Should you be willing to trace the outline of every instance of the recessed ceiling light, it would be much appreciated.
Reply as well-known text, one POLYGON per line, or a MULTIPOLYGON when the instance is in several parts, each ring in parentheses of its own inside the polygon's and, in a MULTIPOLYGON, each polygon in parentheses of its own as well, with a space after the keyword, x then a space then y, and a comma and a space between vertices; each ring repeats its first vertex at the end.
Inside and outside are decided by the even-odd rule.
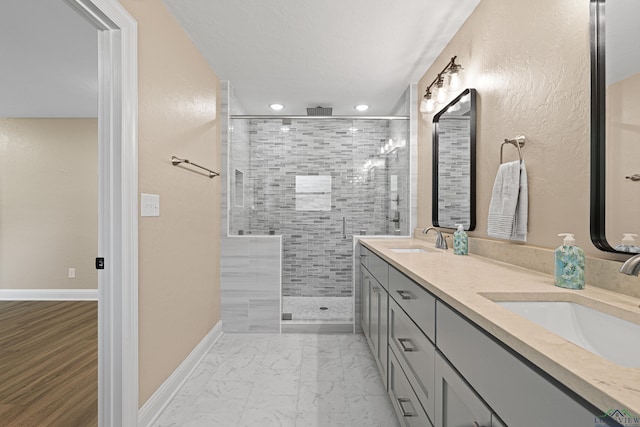
POLYGON ((357 111, 363 112, 368 110, 369 109, 369 105, 363 104, 359 104, 354 107, 357 111))
POLYGON ((276 103, 272 104, 269 105, 269 106, 272 110, 277 111, 282 111, 280 110, 284 109, 284 105, 276 103))

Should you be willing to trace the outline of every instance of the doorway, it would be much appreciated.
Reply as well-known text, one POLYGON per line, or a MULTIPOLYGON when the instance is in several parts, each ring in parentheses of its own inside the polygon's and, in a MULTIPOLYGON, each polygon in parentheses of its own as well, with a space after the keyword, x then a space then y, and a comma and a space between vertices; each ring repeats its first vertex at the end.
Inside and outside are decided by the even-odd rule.
MULTIPOLYGON (((94 294, 81 296, 62 288, 47 289, 40 283, 18 289, 0 283, 0 300, 97 299, 98 357, 98 422, 101 426, 136 425, 138 408, 137 393, 137 116, 136 23, 116 0, 60 0, 33 7, 33 2, 29 2, 29 14, 23 22, 15 21, 13 27, 7 24, 2 28, 14 28, 28 21, 37 23, 36 36, 41 39, 46 38, 55 30, 65 26, 66 22, 51 14, 42 14, 41 5, 53 3, 67 9, 71 16, 91 28, 94 35, 90 39, 97 47, 97 55, 93 59, 98 77, 93 87, 97 96, 95 102, 98 178, 94 189, 97 193, 93 207, 95 238, 92 251, 86 251, 81 267, 71 265, 67 259, 55 265, 58 271, 63 264, 64 283, 69 284, 81 274, 91 271, 94 281, 93 289, 77 289, 94 294), (97 258, 104 259, 104 269, 96 271, 97 258)), ((26 96, 30 86, 4 74, 8 68, 3 65, 2 80, 18 88, 24 95, 14 100, 12 107, 20 106, 24 100, 33 100, 33 96, 26 96)), ((62 248, 55 247, 47 253, 28 258, 32 270, 37 271, 42 264, 54 258, 62 248)), ((46 95, 43 99, 56 102, 62 100, 50 91, 63 84, 53 84, 36 91, 46 95)), ((78 163, 65 158, 61 161, 45 163, 57 167, 60 171, 77 167, 78 163)), ((29 40, 12 37, 2 37, 8 43, 19 43, 18 50, 25 50, 29 40)), ((33 77, 42 67, 31 65, 19 77, 33 77)), ((51 77, 64 81, 68 76, 54 68, 47 70, 51 77)), ((91 85, 80 79, 70 79, 76 84, 75 89, 91 85)), ((36 233, 36 237, 25 243, 34 247, 39 244, 38 238, 43 233, 36 233)), ((28 213, 38 212, 40 207, 24 209, 28 213)), ((12 7, 12 2, 3 2, 2 9, 12 7)), ((45 100, 35 106, 43 108, 49 106, 45 100)), ((3 183, 13 178, 8 176, 1 176, 3 183)), ((29 197, 27 201, 41 201, 36 197, 29 197)), ((11 162, 13 157, 3 157, 3 161, 11 162)), ((2 148, 8 144, 6 138, 2 142, 2 148)), ((4 53, 11 46, 3 46, 4 53)))

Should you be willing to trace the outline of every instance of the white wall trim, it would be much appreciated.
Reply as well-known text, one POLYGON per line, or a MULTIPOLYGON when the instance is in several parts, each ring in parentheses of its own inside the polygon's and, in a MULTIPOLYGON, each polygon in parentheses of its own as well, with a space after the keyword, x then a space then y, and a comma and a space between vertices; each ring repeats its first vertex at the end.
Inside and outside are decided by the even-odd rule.
POLYGON ((0 301, 98 301, 98 289, 0 289, 0 301))
POLYGON ((102 427, 132 427, 137 425, 138 415, 138 223, 138 109, 137 22, 117 0, 64 0, 98 29, 98 59, 99 105, 98 112, 99 158, 98 256, 105 258, 105 269, 98 271, 99 306, 98 314, 98 424, 102 427))
POLYGON ((215 343, 222 335, 222 320, 218 322, 185 359, 164 382, 139 410, 138 415, 138 426, 143 427, 151 426, 157 419, 183 385, 199 363, 215 343))

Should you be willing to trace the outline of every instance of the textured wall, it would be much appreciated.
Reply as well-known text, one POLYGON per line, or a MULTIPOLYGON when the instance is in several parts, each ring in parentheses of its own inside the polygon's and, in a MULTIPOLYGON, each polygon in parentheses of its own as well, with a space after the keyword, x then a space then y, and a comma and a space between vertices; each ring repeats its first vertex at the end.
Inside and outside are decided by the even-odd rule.
POLYGON ((94 264, 98 246, 98 132, 96 119, 0 119, 0 289, 97 289, 98 279, 94 264), (68 268, 76 268, 76 279, 68 279, 68 268))
MULTIPOLYGON (((477 168, 477 228, 471 235, 486 238, 487 217, 491 191, 499 163, 500 143, 523 132, 528 139, 523 151, 529 178, 529 229, 528 244, 550 248, 558 246, 562 241, 555 235, 562 232, 576 233, 577 242, 588 254, 606 256, 591 244, 589 234, 590 65, 589 50, 589 2, 582 0, 550 0, 505 2, 497 0, 483 0, 421 80, 419 87, 421 93, 454 54, 466 70, 466 86, 478 89, 477 168)), ((421 121, 419 129, 419 226, 425 226, 431 223, 431 114, 421 121)), ((518 153, 505 147, 505 158, 512 161, 518 153)))
POLYGON ((148 399, 220 319, 219 260, 220 180, 170 165, 171 155, 185 158, 219 171, 219 120, 217 113, 219 80, 160 0, 120 0, 138 24, 139 108, 139 188, 141 192, 160 194, 160 216, 139 218, 139 332, 140 406, 148 399))

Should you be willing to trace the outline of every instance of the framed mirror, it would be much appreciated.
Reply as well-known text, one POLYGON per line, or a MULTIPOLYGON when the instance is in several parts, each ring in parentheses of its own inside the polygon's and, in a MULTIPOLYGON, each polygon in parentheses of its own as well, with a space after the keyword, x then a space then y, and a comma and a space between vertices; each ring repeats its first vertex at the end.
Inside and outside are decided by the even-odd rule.
MULTIPOLYGON (((591 191, 590 212, 591 239, 596 247, 604 251, 617 252, 624 233, 640 234, 640 58, 637 54, 637 43, 640 39, 640 27, 636 22, 640 12, 640 3, 636 0, 590 0, 591 16, 591 191)), ((640 239, 634 244, 640 247, 640 239)))
POLYGON ((456 228, 455 224, 463 224, 465 231, 474 230, 476 221, 475 212, 475 190, 476 131, 476 89, 466 89, 434 116, 432 130, 433 159, 432 194, 432 222, 434 226, 446 228, 456 228))

